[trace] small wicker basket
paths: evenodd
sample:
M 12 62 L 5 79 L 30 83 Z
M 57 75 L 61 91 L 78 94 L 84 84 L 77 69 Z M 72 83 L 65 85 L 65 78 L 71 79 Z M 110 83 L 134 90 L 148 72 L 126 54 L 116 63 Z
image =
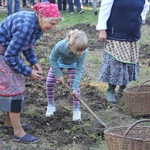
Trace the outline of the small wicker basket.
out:
M 104 136 L 109 150 L 150 150 L 150 126 L 134 126 L 138 124 L 138 123 L 145 122 L 150 122 L 150 119 L 142 119 L 144 120 L 139 120 L 132 124 L 131 126 L 127 127 L 117 127 L 106 129 L 104 132 Z
M 150 85 L 143 85 L 146 83 L 150 81 L 150 80 L 148 80 L 144 82 L 139 86 L 136 86 L 128 88 L 125 89 L 123 93 L 124 97 L 124 101 L 127 112 L 133 116 L 133 117 L 144 116 L 149 116 L 150 114 Z

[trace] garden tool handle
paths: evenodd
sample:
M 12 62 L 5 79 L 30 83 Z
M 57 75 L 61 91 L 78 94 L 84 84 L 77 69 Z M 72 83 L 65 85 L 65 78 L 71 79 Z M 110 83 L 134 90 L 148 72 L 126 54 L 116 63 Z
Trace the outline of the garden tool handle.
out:
M 143 120 L 139 120 L 135 122 L 127 128 L 126 132 L 124 134 L 124 138 L 134 126 L 142 122 L 150 122 L 150 119 L 141 119 Z
M 94 116 L 96 120 L 100 123 L 102 127 L 107 128 L 107 125 L 94 113 L 83 100 L 75 95 L 73 95 L 74 97 L 78 99 L 81 103 L 93 116 L 93 118 Z M 64 85 L 68 90 L 70 92 L 72 92 L 72 90 L 65 82 Z

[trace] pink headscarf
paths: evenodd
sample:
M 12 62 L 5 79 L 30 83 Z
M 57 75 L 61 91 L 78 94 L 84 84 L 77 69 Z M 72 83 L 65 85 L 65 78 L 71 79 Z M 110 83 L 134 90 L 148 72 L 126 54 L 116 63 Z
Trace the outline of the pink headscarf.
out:
M 53 17 L 51 18 L 56 17 L 61 17 L 60 13 L 58 9 L 58 6 L 55 4 L 54 4 L 47 2 L 39 2 L 35 4 L 33 9 L 38 13 L 43 16 L 46 17 Z

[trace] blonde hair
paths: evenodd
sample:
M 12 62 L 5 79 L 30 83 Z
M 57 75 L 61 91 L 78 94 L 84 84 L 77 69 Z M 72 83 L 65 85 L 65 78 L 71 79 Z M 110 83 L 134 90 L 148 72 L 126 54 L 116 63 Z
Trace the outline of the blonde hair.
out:
M 76 29 L 72 31 L 70 31 L 68 35 L 65 39 L 69 41 L 69 43 L 73 49 L 75 49 L 77 51 L 84 51 L 86 48 L 87 50 L 87 48 L 89 44 L 88 45 L 88 40 L 87 36 L 84 31 Z

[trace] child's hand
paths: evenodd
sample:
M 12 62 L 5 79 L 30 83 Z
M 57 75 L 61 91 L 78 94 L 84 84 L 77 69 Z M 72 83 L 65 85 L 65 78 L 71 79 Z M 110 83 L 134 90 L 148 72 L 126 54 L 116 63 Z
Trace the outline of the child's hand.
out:
M 61 76 L 55 80 L 59 83 L 63 83 L 64 85 L 64 81 L 63 76 Z
M 73 90 L 72 92 L 69 93 L 73 96 L 76 96 L 77 98 L 78 94 L 77 91 Z

